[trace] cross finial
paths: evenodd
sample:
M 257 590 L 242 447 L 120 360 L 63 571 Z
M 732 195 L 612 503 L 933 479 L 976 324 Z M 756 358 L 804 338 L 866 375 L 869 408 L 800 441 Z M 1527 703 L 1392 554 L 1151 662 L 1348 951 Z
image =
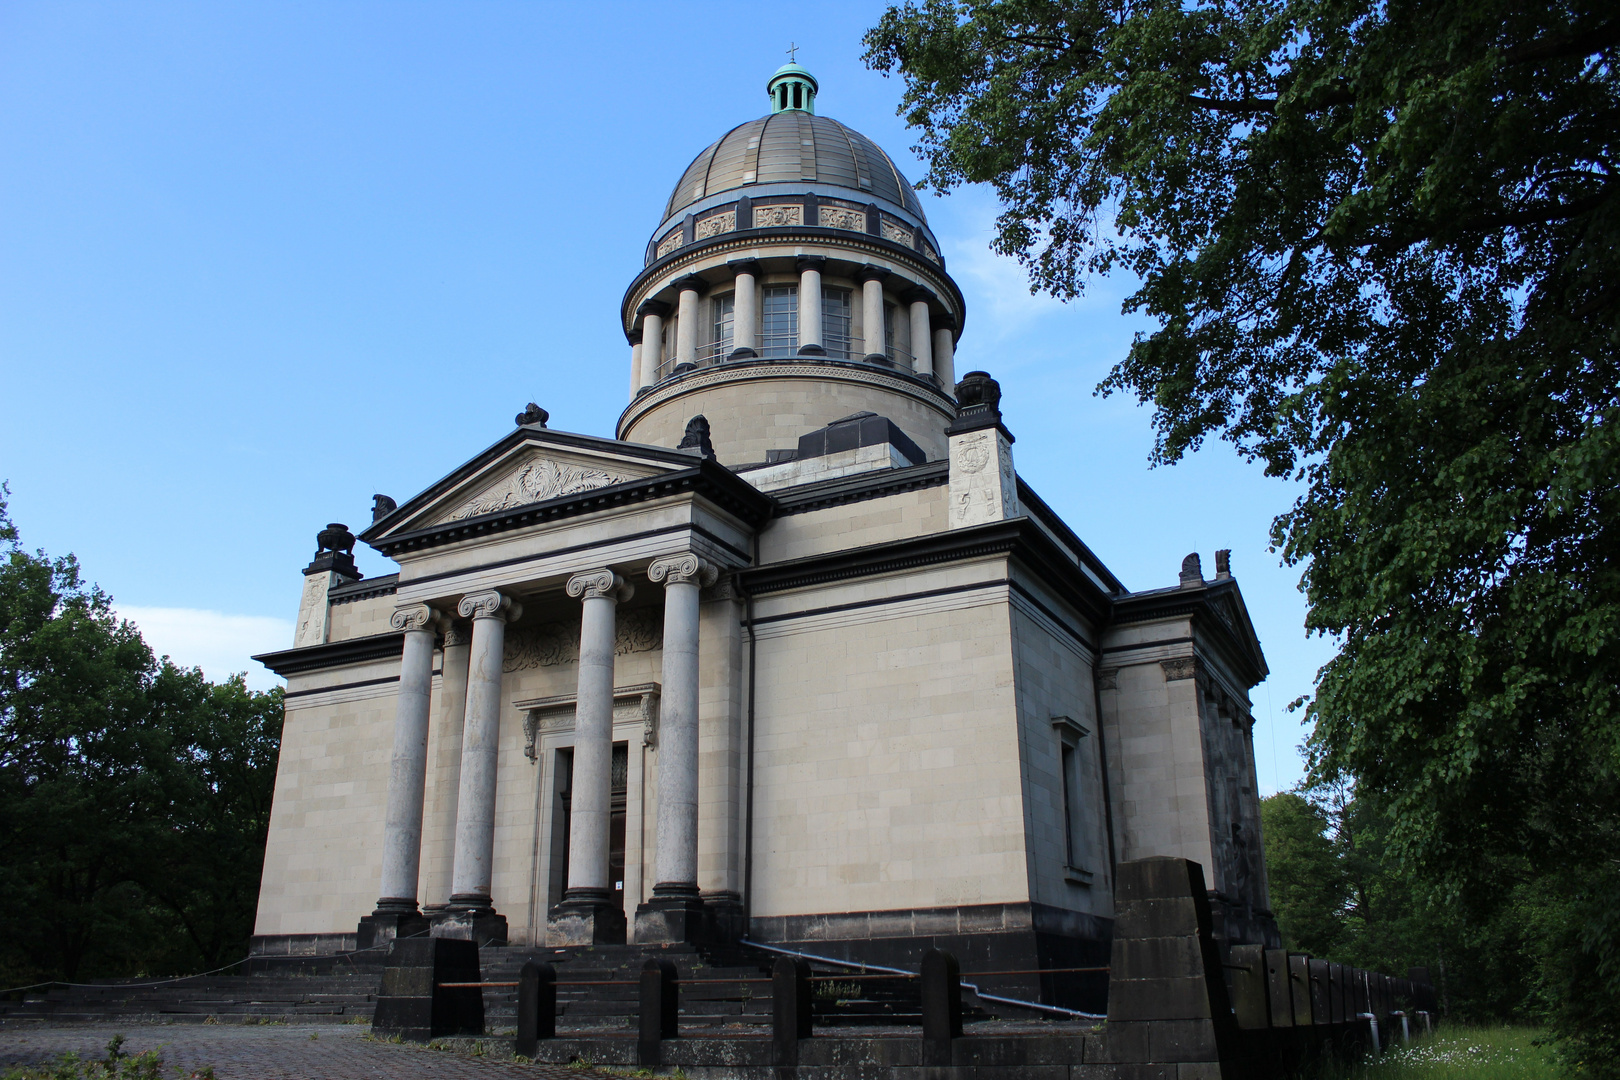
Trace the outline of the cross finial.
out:
M 790 63 L 796 62 L 796 54 L 797 48 L 796 43 L 790 42 L 790 48 L 786 51 L 790 59 Z

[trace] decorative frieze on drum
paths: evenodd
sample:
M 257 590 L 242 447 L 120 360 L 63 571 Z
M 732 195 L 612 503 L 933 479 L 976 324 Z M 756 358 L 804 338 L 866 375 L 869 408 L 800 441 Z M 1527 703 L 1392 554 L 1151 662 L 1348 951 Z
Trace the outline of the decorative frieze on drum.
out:
M 446 520 L 455 521 L 628 481 L 634 477 L 604 470 L 547 459 L 536 459 L 525 462 L 498 483 L 456 509 Z
M 661 258 L 671 253 L 681 246 L 683 241 L 682 229 L 678 227 L 668 234 L 659 244 L 656 250 L 657 257 Z
M 762 228 L 800 226 L 804 225 L 803 207 L 802 203 L 755 206 L 753 207 L 754 228 Z
M 893 221 L 885 219 L 881 222 L 881 234 L 884 239 L 909 247 L 914 247 L 914 235 L 912 231 Z
M 695 229 L 695 238 L 700 241 L 729 232 L 736 231 L 736 211 L 732 210 L 704 218 L 696 222 Z
M 512 627 L 507 631 L 503 659 L 503 671 L 507 673 L 578 662 L 580 626 L 577 621 Z M 622 613 L 616 621 L 615 655 L 621 655 L 658 650 L 662 645 L 662 620 L 660 608 L 646 608 Z
M 820 206 L 819 211 L 819 223 L 821 227 L 863 232 L 866 230 L 866 214 L 861 211 L 835 206 Z

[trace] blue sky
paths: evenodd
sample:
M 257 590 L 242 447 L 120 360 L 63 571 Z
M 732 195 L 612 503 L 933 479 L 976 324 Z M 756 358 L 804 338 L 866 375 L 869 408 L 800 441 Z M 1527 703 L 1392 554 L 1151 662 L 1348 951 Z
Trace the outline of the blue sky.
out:
M 160 650 L 216 676 L 247 669 L 254 686 L 274 683 L 247 655 L 290 644 L 300 578 L 324 522 L 366 523 L 373 491 L 405 499 L 501 436 L 529 399 L 550 410 L 552 427 L 610 436 L 625 397 L 628 356 L 616 311 L 670 190 L 688 161 L 729 127 L 767 111 L 763 85 L 791 41 L 822 84 L 817 108 L 871 136 L 915 179 L 914 138 L 895 115 L 901 86 L 861 66 L 861 35 L 880 15 L 880 4 L 220 3 L 8 3 L 0 4 L 0 469 L 27 546 L 73 553 Z M 956 370 L 987 369 L 1001 381 L 1019 471 L 1132 589 L 1173 585 L 1183 555 L 1228 547 L 1273 673 L 1255 692 L 1257 765 L 1267 792 L 1298 780 L 1300 725 L 1284 706 L 1308 689 L 1331 646 L 1305 637 L 1297 574 L 1268 550 L 1269 522 L 1297 493 L 1215 444 L 1173 468 L 1150 469 L 1148 411 L 1092 391 L 1146 323 L 1119 313 L 1129 282 L 1101 281 L 1077 304 L 1030 296 L 1022 270 L 987 251 L 996 204 L 987 190 L 922 198 L 969 308 Z M 359 562 L 369 576 L 393 566 L 367 549 Z

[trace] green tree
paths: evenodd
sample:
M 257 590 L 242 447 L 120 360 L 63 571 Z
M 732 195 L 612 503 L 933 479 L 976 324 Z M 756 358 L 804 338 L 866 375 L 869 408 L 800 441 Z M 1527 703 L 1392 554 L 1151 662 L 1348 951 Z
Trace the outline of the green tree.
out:
M 1272 908 L 1287 948 L 1322 957 L 1332 956 L 1344 934 L 1343 915 L 1346 904 L 1347 882 L 1332 839 L 1328 836 L 1329 818 L 1319 806 L 1295 792 L 1280 792 L 1261 800 L 1261 816 Z
M 241 956 L 251 930 L 281 723 L 281 692 L 250 693 L 238 678 L 219 685 L 153 656 L 133 625 L 116 617 L 107 594 L 83 581 L 77 560 L 24 551 L 0 484 L 0 894 L 5 895 L 8 929 L 0 943 L 0 975 L 8 985 L 50 978 L 177 972 L 215 966 Z
M 1620 876 L 1613 861 L 1620 804 L 1620 731 L 1613 698 L 1620 673 L 1620 486 L 1620 194 L 1615 141 L 1620 135 L 1620 21 L 1611 4 L 1456 0 L 1379 4 L 1358 0 L 923 0 L 890 8 L 867 38 L 869 63 L 906 78 L 902 113 L 919 131 L 931 186 L 989 182 L 1004 204 L 994 247 L 1026 262 L 1035 288 L 1073 297 L 1092 274 L 1131 273 L 1140 284 L 1125 306 L 1156 319 L 1101 387 L 1152 404 L 1158 462 L 1172 462 L 1213 434 L 1302 488 L 1298 502 L 1274 524 L 1275 543 L 1303 571 L 1310 628 L 1340 642 L 1309 705 L 1311 775 L 1324 784 L 1351 780 L 1389 816 L 1391 854 L 1436 901 L 1469 909 L 1475 926 L 1513 897 L 1509 873 L 1559 881 L 1586 997 L 1577 1007 L 1565 982 L 1555 1017 L 1592 1070 L 1620 1069 Z

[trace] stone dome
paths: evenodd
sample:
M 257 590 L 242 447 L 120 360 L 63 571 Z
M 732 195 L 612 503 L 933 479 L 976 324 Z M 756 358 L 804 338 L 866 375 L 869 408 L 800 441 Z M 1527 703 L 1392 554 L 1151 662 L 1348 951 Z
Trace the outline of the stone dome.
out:
M 757 185 L 813 183 L 848 189 L 868 199 L 882 199 L 927 221 L 914 189 L 883 150 L 871 140 L 834 119 L 791 107 L 737 126 L 698 155 L 683 174 L 668 201 L 663 220 L 669 221 L 688 207 L 718 193 Z

